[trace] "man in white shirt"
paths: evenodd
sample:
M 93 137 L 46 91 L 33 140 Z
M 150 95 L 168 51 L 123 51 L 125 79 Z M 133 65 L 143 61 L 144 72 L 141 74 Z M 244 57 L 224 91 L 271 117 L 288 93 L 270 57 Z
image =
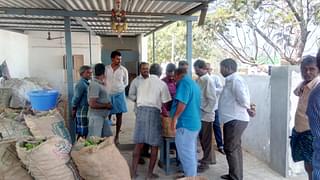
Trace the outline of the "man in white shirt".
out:
M 145 62 L 141 62 L 139 65 L 140 73 L 140 75 L 138 76 L 132 81 L 129 89 L 128 98 L 134 102 L 134 112 L 137 113 L 137 102 L 136 104 L 137 98 L 137 91 L 140 84 L 149 77 L 149 63 Z M 142 157 L 150 157 L 149 151 L 149 147 L 151 147 L 147 144 L 144 144 L 141 154 L 141 157 L 139 160 L 139 164 L 145 164 L 145 162 L 143 158 Z
M 139 86 L 145 79 L 149 78 L 149 64 L 146 62 L 141 62 L 139 65 L 140 73 L 141 74 L 134 79 L 132 81 L 129 89 L 128 98 L 134 102 L 135 104 L 134 110 L 136 113 L 136 106 L 137 94 L 137 90 Z
M 201 90 L 201 107 L 200 105 L 201 113 L 201 129 L 199 133 L 199 137 L 203 152 L 203 157 L 200 161 L 200 166 L 198 166 L 198 172 L 203 172 L 209 168 L 209 164 L 216 164 L 215 154 L 212 150 L 212 138 L 213 130 L 214 112 L 214 108 L 217 102 L 215 89 L 215 85 L 213 81 L 207 72 L 207 68 L 206 63 L 202 60 L 197 60 L 194 64 L 194 68 L 197 75 L 198 75 L 198 79 L 196 81 L 199 86 Z
M 250 119 L 249 115 L 253 117 L 255 115 L 255 111 L 250 108 L 250 99 L 249 90 L 247 84 L 241 76 L 236 73 L 237 69 L 237 64 L 235 60 L 231 59 L 224 59 L 220 64 L 220 70 L 221 74 L 225 77 L 225 85 L 219 100 L 219 111 L 220 119 L 223 124 L 224 148 L 229 168 L 229 174 L 221 176 L 221 178 L 231 180 L 243 180 L 243 162 L 242 158 L 241 137 L 243 133 L 247 126 Z
M 118 51 L 113 51 L 111 54 L 111 58 L 112 62 L 111 64 L 106 66 L 106 88 L 108 92 L 110 95 L 112 105 L 112 109 L 110 113 L 109 118 L 110 119 L 112 114 L 116 114 L 116 133 L 115 138 L 114 140 L 115 144 L 119 144 L 119 135 L 122 123 L 122 113 L 128 112 L 127 111 L 127 106 L 125 94 L 125 88 L 128 84 L 128 73 L 127 69 L 123 66 L 121 64 L 121 53 Z
M 218 107 L 218 103 L 215 104 L 215 119 L 213 123 L 213 129 L 216 142 L 218 150 L 220 153 L 225 154 L 224 152 L 224 148 L 223 143 L 221 129 L 219 116 Z M 218 75 L 212 74 L 212 70 L 211 65 L 210 63 L 207 63 L 208 73 L 213 80 L 215 85 L 216 94 L 217 98 L 217 103 L 219 99 L 219 98 L 223 88 L 220 78 Z
M 171 98 L 167 85 L 159 78 L 161 74 L 161 66 L 158 64 L 152 64 L 150 68 L 150 77 L 143 81 L 139 86 L 137 90 L 137 105 L 136 122 L 133 139 L 135 146 L 133 154 L 132 167 L 132 176 L 136 177 L 137 166 L 140 158 L 140 154 L 144 144 L 149 144 L 151 147 L 151 154 L 147 177 L 146 179 L 153 179 L 158 177 L 158 175 L 154 174 L 153 171 L 157 159 L 158 149 L 161 142 L 161 119 L 160 115 L 162 104 L 169 102 Z

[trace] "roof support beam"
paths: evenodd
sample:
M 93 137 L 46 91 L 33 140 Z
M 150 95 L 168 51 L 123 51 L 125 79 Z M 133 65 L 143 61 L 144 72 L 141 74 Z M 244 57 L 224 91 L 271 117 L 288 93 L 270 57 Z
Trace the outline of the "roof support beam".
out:
M 2 21 L 0 18 L 0 25 L 13 25 L 17 26 L 17 25 L 21 26 L 24 25 L 29 26 L 27 25 L 42 26 L 64 26 L 64 24 L 62 23 L 51 22 L 47 23 L 38 23 L 40 22 L 35 23 L 27 22 L 29 21 L 23 22 L 10 22 Z M 80 24 L 76 24 L 72 23 L 72 25 L 71 23 L 72 27 L 77 26 L 77 27 L 81 26 Z
M 92 34 L 95 35 L 94 31 L 91 29 L 85 21 L 83 21 L 81 17 L 75 17 L 76 21 L 80 24 Z M 72 11 L 72 8 L 64 1 L 66 0 L 54 0 L 54 2 L 55 2 L 61 6 L 63 8 L 70 12 Z
M 61 21 L 63 24 L 64 19 L 60 17 L 58 18 L 43 18 L 27 17 L 1 17 L 0 15 L 0 20 L 21 20 L 36 21 Z M 70 20 L 73 22 L 76 20 L 72 19 Z
M 198 19 L 198 17 L 196 16 L 180 15 L 168 15 L 164 16 L 164 20 L 165 19 L 172 21 L 197 21 Z
M 151 31 L 144 35 L 146 36 L 152 34 L 152 33 L 161 29 L 172 23 L 176 21 L 188 21 L 192 22 L 193 21 L 197 21 L 198 19 L 198 17 L 196 16 L 189 16 L 185 15 L 173 16 L 171 15 L 166 17 L 172 20 L 171 21 L 160 26 Z
M 184 15 L 191 15 L 200 10 L 203 8 L 204 8 L 208 5 L 205 3 L 204 4 L 200 4 L 200 5 L 194 8 L 183 14 Z M 159 30 L 173 23 L 174 22 L 167 22 L 153 30 L 154 31 L 151 31 L 144 35 L 145 36 L 147 36 L 154 32 Z M 209 3 L 215 1 L 213 0 L 209 0 Z
M 60 16 L 79 17 L 97 17 L 97 12 L 93 11 L 74 11 L 58 10 L 40 9 L 36 9 L 18 8 L 8 8 L 0 7 L 0 11 L 2 11 L 5 13 L 3 14 L 21 15 L 25 15 L 44 16 Z

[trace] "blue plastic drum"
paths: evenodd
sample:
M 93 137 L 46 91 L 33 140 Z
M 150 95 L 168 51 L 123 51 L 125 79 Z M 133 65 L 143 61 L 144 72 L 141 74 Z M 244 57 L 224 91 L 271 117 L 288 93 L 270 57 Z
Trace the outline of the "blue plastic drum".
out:
M 31 104 L 33 110 L 42 111 L 47 111 L 55 108 L 56 106 L 59 93 L 57 90 L 35 90 L 28 93 L 28 94 Z

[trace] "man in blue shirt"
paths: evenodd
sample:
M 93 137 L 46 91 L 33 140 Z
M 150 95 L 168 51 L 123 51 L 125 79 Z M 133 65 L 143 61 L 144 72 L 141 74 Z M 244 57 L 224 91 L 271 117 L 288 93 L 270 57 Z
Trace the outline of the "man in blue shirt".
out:
M 310 95 L 306 112 L 307 116 L 308 116 L 309 124 L 313 137 L 314 135 L 313 144 L 313 153 L 312 164 L 313 168 L 312 175 L 312 180 L 319 180 L 320 178 L 320 115 L 319 111 L 320 107 L 320 84 L 318 84 L 313 90 Z M 320 68 L 320 48 L 317 54 L 317 62 L 318 72 Z
M 89 79 L 91 79 L 92 71 L 91 67 L 89 66 L 83 65 L 85 66 L 81 66 L 79 71 L 80 73 L 81 78 L 77 84 L 76 84 L 74 92 L 74 95 L 72 99 L 72 117 L 76 119 L 76 133 L 78 137 L 86 137 L 88 133 L 88 120 L 87 116 L 88 108 L 87 94 L 89 83 Z
M 171 126 L 172 130 L 176 132 L 176 136 L 175 140 L 177 149 L 184 173 L 185 176 L 192 177 L 197 175 L 197 154 L 196 150 L 197 142 L 197 138 L 199 131 L 201 127 L 200 116 L 200 106 L 201 100 L 200 96 L 201 94 L 199 86 L 187 75 L 187 70 L 182 68 L 178 68 L 175 73 L 175 78 L 177 82 L 177 87 L 176 96 L 173 102 L 171 110 L 171 116 L 173 119 Z

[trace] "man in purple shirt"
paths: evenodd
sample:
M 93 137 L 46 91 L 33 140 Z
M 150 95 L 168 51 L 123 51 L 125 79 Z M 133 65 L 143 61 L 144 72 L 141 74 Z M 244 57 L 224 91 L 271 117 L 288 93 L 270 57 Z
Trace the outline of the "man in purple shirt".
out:
M 167 85 L 172 99 L 174 99 L 176 94 L 176 82 L 174 77 L 175 75 L 174 73 L 176 68 L 175 64 L 171 63 L 169 63 L 166 68 L 166 77 L 162 79 Z M 171 101 L 167 103 L 162 107 L 162 111 L 163 111 L 165 115 L 169 116 L 170 108 L 171 110 L 172 101 Z

